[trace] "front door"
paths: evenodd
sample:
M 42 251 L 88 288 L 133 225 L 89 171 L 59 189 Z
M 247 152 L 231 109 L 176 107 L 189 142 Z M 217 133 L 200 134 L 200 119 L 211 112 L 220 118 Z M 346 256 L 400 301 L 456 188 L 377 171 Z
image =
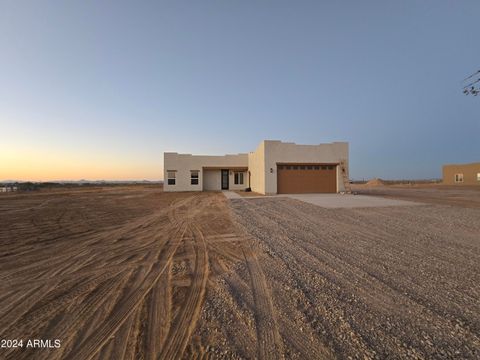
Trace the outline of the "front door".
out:
M 222 169 L 221 172 L 221 186 L 222 190 L 228 190 L 229 188 L 229 170 L 226 170 Z

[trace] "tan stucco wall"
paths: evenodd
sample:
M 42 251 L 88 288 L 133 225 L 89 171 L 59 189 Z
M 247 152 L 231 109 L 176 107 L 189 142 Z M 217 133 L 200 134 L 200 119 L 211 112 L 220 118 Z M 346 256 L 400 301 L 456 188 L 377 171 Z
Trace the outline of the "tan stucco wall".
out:
M 263 140 L 259 145 L 255 151 L 248 154 L 248 166 L 250 173 L 250 186 L 252 191 L 263 194 L 265 193 L 265 148 Z
M 221 188 L 221 170 L 204 170 L 203 173 L 203 190 L 208 191 L 216 190 L 220 190 Z
M 343 158 L 346 162 L 347 176 L 348 174 L 348 142 L 335 142 L 326 144 L 312 145 L 300 145 L 293 143 L 286 143 L 279 141 L 267 140 L 263 142 L 265 154 L 265 185 L 264 192 L 258 191 L 264 194 L 273 194 L 277 193 L 277 163 L 339 163 Z M 344 191 L 343 179 L 337 166 L 337 191 Z
M 246 168 L 248 165 L 248 154 L 242 154 L 219 156 L 210 156 L 172 153 L 164 153 L 164 191 L 202 191 L 204 178 L 203 173 L 205 167 L 227 168 L 236 168 L 241 167 Z M 199 185 L 191 185 L 190 176 L 190 170 L 199 170 Z M 167 172 L 170 170 L 176 170 L 176 185 L 168 185 L 168 181 Z M 233 185 L 233 176 L 232 174 L 230 184 Z M 213 175 L 209 174 L 209 179 L 213 179 Z M 209 181 L 208 187 L 213 183 Z
M 469 164 L 449 164 L 443 166 L 443 184 L 452 185 L 480 185 L 480 181 L 477 180 L 477 174 L 480 173 L 480 163 L 471 163 Z M 455 182 L 455 174 L 463 174 L 464 181 L 459 183 Z

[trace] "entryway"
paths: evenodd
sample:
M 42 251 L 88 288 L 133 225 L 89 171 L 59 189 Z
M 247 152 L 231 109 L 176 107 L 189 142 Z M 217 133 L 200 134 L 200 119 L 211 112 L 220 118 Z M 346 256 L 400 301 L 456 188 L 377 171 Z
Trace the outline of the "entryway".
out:
M 221 172 L 221 189 L 224 190 L 228 190 L 229 188 L 229 170 L 227 169 L 222 169 Z

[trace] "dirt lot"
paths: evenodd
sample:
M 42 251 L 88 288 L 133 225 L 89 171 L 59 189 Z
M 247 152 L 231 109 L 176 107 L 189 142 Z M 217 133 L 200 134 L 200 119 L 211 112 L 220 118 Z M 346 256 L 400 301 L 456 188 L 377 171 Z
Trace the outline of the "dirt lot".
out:
M 439 184 L 416 184 L 414 185 L 401 185 L 379 186 L 357 185 L 352 185 L 352 190 L 360 194 L 381 196 L 385 197 L 422 202 L 427 203 L 449 205 L 463 207 L 480 208 L 480 186 L 451 186 Z
M 478 358 L 480 351 L 480 209 L 435 204 L 361 209 L 326 209 L 292 199 L 272 198 L 227 200 L 220 193 L 164 193 L 157 188 L 139 186 L 0 196 L 0 339 L 61 339 L 60 349 L 0 349 L 0 358 L 27 359 L 250 358 L 278 359 L 283 357 L 305 359 L 332 358 Z
M 61 349 L 0 349 L 0 358 L 19 359 L 53 359 L 57 358 L 80 359 L 96 358 L 100 359 L 179 358 L 185 351 L 202 355 L 205 350 L 202 345 L 191 341 L 191 336 L 201 309 L 208 281 L 232 261 L 242 256 L 231 241 L 231 225 L 225 198 L 220 194 L 167 194 L 156 188 L 127 188 L 93 189 L 79 191 L 0 196 L 0 216 L 2 220 L 0 232 L 0 279 L 0 338 L 6 339 L 61 339 Z

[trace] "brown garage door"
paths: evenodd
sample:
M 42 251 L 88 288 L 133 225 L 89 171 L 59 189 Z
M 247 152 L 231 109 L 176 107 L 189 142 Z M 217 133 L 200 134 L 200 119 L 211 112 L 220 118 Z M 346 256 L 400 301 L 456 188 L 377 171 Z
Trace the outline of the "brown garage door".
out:
M 277 164 L 277 193 L 334 193 L 337 191 L 336 186 L 336 164 Z

